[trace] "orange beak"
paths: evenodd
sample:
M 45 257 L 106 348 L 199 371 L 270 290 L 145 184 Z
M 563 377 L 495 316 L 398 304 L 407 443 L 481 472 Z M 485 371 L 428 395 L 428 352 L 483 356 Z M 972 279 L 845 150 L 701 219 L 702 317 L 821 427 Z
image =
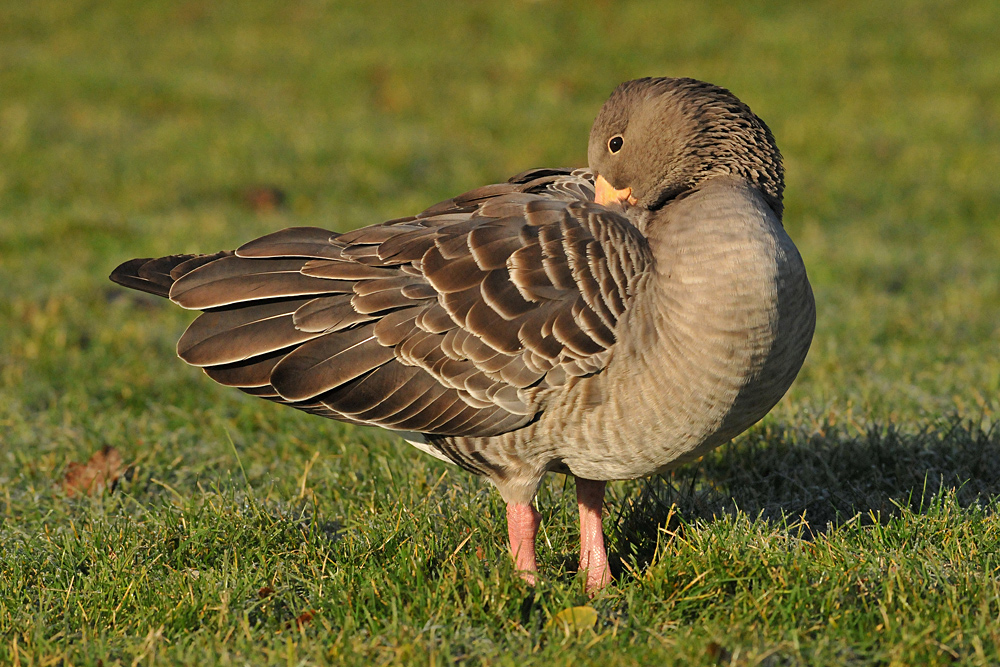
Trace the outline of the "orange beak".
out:
M 627 203 L 633 205 L 637 204 L 637 200 L 631 196 L 632 192 L 631 188 L 626 188 L 617 190 L 602 176 L 598 174 L 595 184 L 595 199 L 596 203 L 607 206 L 610 203 Z

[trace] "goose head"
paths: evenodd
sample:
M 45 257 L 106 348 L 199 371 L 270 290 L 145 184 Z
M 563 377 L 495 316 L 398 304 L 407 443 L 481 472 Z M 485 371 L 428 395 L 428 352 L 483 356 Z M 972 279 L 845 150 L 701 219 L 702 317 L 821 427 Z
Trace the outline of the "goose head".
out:
M 625 206 L 626 215 L 645 217 L 697 189 L 708 180 L 721 176 L 741 179 L 758 189 L 780 220 L 782 211 L 783 175 L 782 159 L 771 132 L 765 123 L 728 90 L 705 82 L 687 78 L 645 78 L 622 83 L 612 94 L 600 111 L 590 133 L 588 152 L 589 166 L 597 179 L 597 203 Z

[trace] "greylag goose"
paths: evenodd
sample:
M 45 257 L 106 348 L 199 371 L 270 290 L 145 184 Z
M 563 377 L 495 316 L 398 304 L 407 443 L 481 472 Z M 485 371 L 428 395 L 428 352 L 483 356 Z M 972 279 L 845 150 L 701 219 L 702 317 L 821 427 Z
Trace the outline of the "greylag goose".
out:
M 610 582 L 601 516 L 606 481 L 649 476 L 696 458 L 758 422 L 786 392 L 804 361 L 815 326 L 814 300 L 801 257 L 782 225 L 783 167 L 771 130 L 744 104 L 724 88 L 687 78 L 646 78 L 622 83 L 603 106 L 589 135 L 589 169 L 535 169 L 434 205 L 421 213 L 341 234 L 317 228 L 290 228 L 253 240 L 234 251 L 129 260 L 113 271 L 113 282 L 167 298 L 184 308 L 202 311 L 178 341 L 178 355 L 217 382 L 259 397 L 343 422 L 388 428 L 431 455 L 488 478 L 506 501 L 510 549 L 521 575 L 534 582 L 539 514 L 531 505 L 541 480 L 550 470 L 575 476 L 581 531 L 580 568 L 591 592 Z

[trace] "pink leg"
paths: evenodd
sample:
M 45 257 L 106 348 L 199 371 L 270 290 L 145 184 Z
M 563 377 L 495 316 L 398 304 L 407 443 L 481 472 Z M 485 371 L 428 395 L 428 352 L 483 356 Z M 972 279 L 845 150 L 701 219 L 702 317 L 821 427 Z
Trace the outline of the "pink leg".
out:
M 537 570 L 535 554 L 535 540 L 539 528 L 541 515 L 529 504 L 508 503 L 507 508 L 508 529 L 511 552 L 514 558 L 516 568 L 527 582 L 534 584 L 536 579 L 534 574 Z
M 602 588 L 610 582 L 612 578 L 608 563 L 604 540 L 602 520 L 602 511 L 606 482 L 576 478 L 576 486 L 580 518 L 581 538 L 581 552 L 579 570 L 587 573 L 586 589 L 589 593 Z

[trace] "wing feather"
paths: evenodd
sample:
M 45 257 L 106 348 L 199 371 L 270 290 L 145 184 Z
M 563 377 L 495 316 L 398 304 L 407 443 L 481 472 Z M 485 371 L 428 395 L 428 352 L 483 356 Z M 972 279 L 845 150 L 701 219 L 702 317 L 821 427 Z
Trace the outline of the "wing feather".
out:
M 572 377 L 601 372 L 610 358 L 617 323 L 630 302 L 638 278 L 653 262 L 646 241 L 625 218 L 593 203 L 593 179 L 586 171 L 536 170 L 516 176 L 508 183 L 482 187 L 436 205 L 419 214 L 342 234 L 306 227 L 283 230 L 244 244 L 236 252 L 132 261 L 115 270 L 120 279 L 155 293 L 166 290 L 179 305 L 203 310 L 178 343 L 178 354 L 219 382 L 257 396 L 344 421 L 440 435 L 489 436 L 517 428 L 538 417 L 546 390 L 564 385 Z

